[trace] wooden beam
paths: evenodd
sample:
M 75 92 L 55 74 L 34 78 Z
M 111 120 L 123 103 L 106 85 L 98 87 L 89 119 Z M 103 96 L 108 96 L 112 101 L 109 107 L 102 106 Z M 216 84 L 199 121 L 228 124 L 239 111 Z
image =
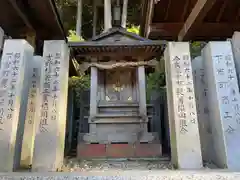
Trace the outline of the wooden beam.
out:
M 189 38 L 190 35 L 192 30 L 196 28 L 202 21 L 206 15 L 212 7 L 216 1 L 217 0 L 198 0 L 195 5 L 192 11 L 188 17 L 186 21 L 180 31 L 178 35 L 178 40 L 181 41 L 182 41 Z
M 168 17 L 171 3 L 171 0 L 168 0 L 168 3 L 165 16 L 164 19 L 164 21 L 166 21 Z
M 240 22 L 238 23 L 204 23 L 202 24 L 193 32 L 194 34 L 191 38 L 186 40 L 204 39 L 202 40 L 219 39 L 223 39 L 227 37 L 231 37 L 234 31 L 240 31 Z M 154 23 L 150 25 L 150 37 L 158 37 L 158 39 L 177 40 L 178 36 L 178 33 L 181 29 L 184 24 L 185 23 Z
M 104 30 L 105 32 L 109 30 L 111 27 L 112 29 L 112 17 L 111 4 L 111 0 L 104 0 Z
M 221 7 L 217 17 L 216 22 L 219 22 L 226 7 L 228 2 L 230 1 L 224 1 Z
M 13 7 L 21 18 L 25 24 L 29 29 L 33 31 L 34 29 L 28 18 L 22 10 L 21 7 L 20 9 L 16 1 L 17 0 L 8 0 Z
M 190 3 L 190 0 L 186 0 L 186 2 L 184 6 L 184 8 L 181 19 L 183 21 L 185 21 L 185 17 Z
M 150 30 L 150 24 L 151 24 L 154 11 L 154 8 L 155 0 L 148 0 L 147 9 L 146 15 L 148 16 L 146 16 L 145 29 L 144 27 L 145 31 L 144 33 L 143 36 L 147 38 L 149 34 Z

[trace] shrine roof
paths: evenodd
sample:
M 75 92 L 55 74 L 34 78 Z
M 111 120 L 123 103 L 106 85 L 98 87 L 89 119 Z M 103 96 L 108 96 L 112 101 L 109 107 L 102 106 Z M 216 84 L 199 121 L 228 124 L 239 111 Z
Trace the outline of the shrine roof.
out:
M 142 20 L 140 28 L 140 35 L 152 39 L 177 40 L 183 41 L 196 40 L 210 41 L 208 40 L 226 40 L 226 38 L 231 38 L 235 30 L 236 31 L 240 31 L 240 0 L 142 0 Z
M 10 36 L 13 38 L 23 38 L 25 32 L 35 32 L 38 38 L 46 40 L 50 40 L 57 39 L 61 40 L 66 38 L 63 26 L 58 13 L 56 5 L 54 0 L 0 0 L 0 25 L 8 36 Z
M 69 42 L 69 46 L 71 50 L 75 57 L 96 56 L 133 56 L 133 57 L 137 56 L 150 57 L 157 56 L 162 54 L 165 47 L 166 41 L 155 41 L 144 38 L 133 33 L 128 32 L 123 28 L 113 28 L 106 32 L 101 34 L 95 37 L 89 41 L 77 42 Z

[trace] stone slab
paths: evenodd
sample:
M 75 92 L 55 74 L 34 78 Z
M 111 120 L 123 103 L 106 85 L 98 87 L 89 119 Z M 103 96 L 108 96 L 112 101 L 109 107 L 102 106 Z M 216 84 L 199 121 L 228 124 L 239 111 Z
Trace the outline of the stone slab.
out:
M 215 170 L 188 171 L 168 170 L 153 170 L 155 171 L 147 170 L 131 170 L 123 171 L 119 172 L 119 170 L 105 170 L 103 171 L 69 172 L 45 173 L 33 173 L 29 172 L 25 173 L 0 173 L 0 178 L 3 179 L 22 180 L 28 179 L 37 180 L 41 179 L 46 180 L 52 179 L 53 180 L 125 180 L 129 179 L 136 180 L 147 180 L 145 179 L 154 180 L 179 180 L 183 179 L 194 180 L 211 180 L 215 179 L 222 180 L 236 180 L 240 179 L 240 172 L 234 172 Z
M 20 162 L 21 167 L 28 167 L 32 164 L 32 160 L 34 144 L 36 129 L 37 126 L 40 114 L 39 112 L 40 106 L 39 102 L 40 98 L 40 84 L 41 70 L 43 63 L 43 58 L 40 56 L 34 56 L 31 63 L 29 70 L 30 71 L 29 84 L 30 85 L 29 89 L 28 100 L 26 116 L 25 122 L 23 139 L 21 157 L 21 164 Z
M 118 158 L 133 157 L 134 155 L 134 153 L 135 149 L 133 144 L 110 144 L 106 145 L 106 151 L 107 157 Z
M 212 126 L 212 133 L 214 145 L 215 152 L 214 163 L 222 168 L 228 168 L 232 170 L 240 170 L 240 145 L 239 141 L 240 137 L 240 106 L 239 108 L 240 100 L 239 88 L 238 85 L 237 78 L 231 43 L 230 41 L 225 41 L 221 42 L 209 42 L 203 50 L 204 66 L 205 71 L 207 76 L 208 96 L 209 109 L 210 114 L 209 114 Z
M 170 128 L 171 149 L 171 153 L 172 163 L 176 166 L 181 169 L 194 169 L 202 167 L 202 159 L 200 141 L 198 125 L 197 117 L 195 96 L 194 89 L 189 46 L 189 42 L 169 42 L 166 49 L 164 53 L 166 76 L 167 97 L 168 107 L 168 112 Z
M 6 40 L 4 44 L 3 56 L 2 57 L 0 75 L 0 113 L 0 171 L 10 171 L 15 170 L 19 167 L 20 163 L 21 149 L 26 111 L 28 93 L 29 65 L 33 57 L 33 48 L 24 40 Z
M 63 162 L 64 151 L 65 137 L 66 124 L 67 104 L 68 86 L 69 64 L 69 50 L 64 40 L 54 40 L 52 41 L 44 41 L 44 49 L 43 51 L 44 65 L 42 68 L 42 73 L 40 89 L 41 96 L 40 102 L 41 106 L 40 110 L 41 114 L 40 119 L 40 123 L 36 131 L 35 145 L 34 150 L 33 159 L 33 163 L 32 167 L 33 171 L 55 171 L 61 167 Z
M 209 161 L 213 158 L 214 154 L 213 144 L 212 139 L 212 130 L 210 124 L 208 103 L 207 90 L 207 85 L 206 81 L 207 81 L 204 68 L 203 61 L 204 59 L 200 56 L 195 58 L 194 58 L 192 62 L 192 67 L 194 79 L 194 86 L 196 101 L 198 120 L 199 128 L 201 144 L 203 160 L 208 161 Z
M 115 142 L 116 143 L 124 142 L 125 143 L 144 142 L 148 143 L 155 142 L 159 142 L 158 134 L 156 133 L 148 133 L 146 132 L 141 134 L 135 133 L 130 133 L 125 132 L 123 133 L 119 133 L 115 132 L 117 133 L 95 133 L 79 134 L 79 143 L 84 142 L 92 143 L 96 143 L 107 144 Z
M 160 144 L 136 144 L 135 147 L 135 156 L 138 157 L 158 157 L 162 156 L 162 145 Z
M 78 144 L 77 151 L 77 157 L 80 158 L 102 158 L 107 156 L 106 153 L 106 146 L 103 144 Z

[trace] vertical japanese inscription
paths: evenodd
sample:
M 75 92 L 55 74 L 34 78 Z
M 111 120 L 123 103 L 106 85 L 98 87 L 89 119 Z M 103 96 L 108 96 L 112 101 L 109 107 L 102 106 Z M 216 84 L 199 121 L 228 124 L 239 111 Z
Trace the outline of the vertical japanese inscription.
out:
M 224 130 L 227 134 L 231 134 L 235 132 L 237 127 L 238 126 L 235 125 L 240 123 L 239 95 L 239 89 L 237 83 L 237 77 L 232 53 L 224 53 L 217 55 L 213 56 L 213 61 L 215 65 L 217 73 L 216 79 L 217 81 L 217 86 L 219 93 L 220 106 L 222 111 L 222 115 L 224 123 Z M 218 74 L 219 70 L 221 70 L 221 74 Z
M 56 121 L 58 116 L 57 117 L 58 107 L 58 101 L 60 86 L 60 67 L 61 63 L 60 61 L 61 57 L 61 53 L 57 53 L 55 54 L 49 54 L 45 57 L 44 70 L 43 74 L 44 78 L 44 83 L 42 89 L 42 93 L 41 115 L 40 126 L 39 128 L 40 132 L 48 132 L 48 127 L 49 123 L 52 123 L 49 121 Z
M 0 130 L 4 130 L 3 126 L 6 121 L 11 121 L 13 120 L 14 106 L 16 94 L 16 86 L 18 78 L 20 62 L 20 58 L 21 54 L 17 52 L 10 52 L 5 54 L 4 54 L 2 62 L 1 78 L 0 82 L 1 86 L 0 93 Z
M 179 120 L 179 128 L 180 134 L 187 134 L 189 131 L 189 126 L 192 124 L 196 124 L 197 122 L 196 113 L 195 102 L 194 104 L 195 98 L 194 99 L 193 81 L 191 63 L 190 56 L 187 54 L 180 56 L 175 56 L 172 60 L 172 64 L 173 72 L 175 72 L 174 76 L 176 89 L 175 90 L 176 94 L 175 94 L 177 105 L 177 116 Z

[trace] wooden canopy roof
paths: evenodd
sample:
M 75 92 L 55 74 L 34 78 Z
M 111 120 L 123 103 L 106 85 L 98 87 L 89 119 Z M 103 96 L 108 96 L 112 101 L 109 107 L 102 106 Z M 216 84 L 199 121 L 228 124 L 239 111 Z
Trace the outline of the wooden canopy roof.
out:
M 128 32 L 123 28 L 112 28 L 110 30 L 95 37 L 89 41 L 77 42 L 68 42 L 71 49 L 72 55 L 76 58 L 79 63 L 82 61 L 89 60 L 89 57 L 112 57 L 116 58 L 135 59 L 142 59 L 146 60 L 151 59 L 162 54 L 166 43 L 163 41 L 155 41 L 143 38 L 133 33 Z
M 240 31 L 240 0 L 143 0 L 142 19 L 143 19 L 140 32 L 142 36 L 147 37 L 153 39 L 176 40 L 221 40 L 232 37 L 234 31 Z
M 6 34 L 14 38 L 21 38 L 27 32 L 31 32 L 35 33 L 38 38 L 46 40 L 49 39 L 66 39 L 66 38 L 62 23 L 61 23 L 54 0 L 0 0 L 0 25 L 4 30 Z

